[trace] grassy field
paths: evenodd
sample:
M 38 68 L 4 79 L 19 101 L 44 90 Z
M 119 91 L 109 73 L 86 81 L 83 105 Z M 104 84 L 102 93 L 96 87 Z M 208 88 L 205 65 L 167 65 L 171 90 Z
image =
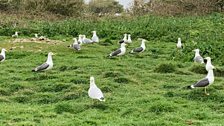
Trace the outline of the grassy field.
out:
M 103 38 L 99 44 L 83 45 L 81 52 L 76 52 L 66 47 L 72 42 L 72 35 L 76 35 L 85 31 L 90 35 L 88 27 L 92 21 L 85 21 L 81 22 L 69 21 L 47 23 L 39 22 L 29 22 L 27 28 L 21 27 L 14 29 L 6 25 L 0 29 L 1 35 L 8 35 L 13 32 L 6 33 L 6 28 L 10 31 L 16 30 L 21 31 L 22 35 L 20 38 L 27 38 L 36 32 L 40 32 L 47 35 L 53 39 L 59 39 L 64 41 L 58 44 L 36 43 L 12 43 L 13 39 L 3 36 L 1 38 L 0 47 L 3 47 L 9 50 L 6 54 L 7 60 L 0 64 L 0 112 L 0 125 L 50 125 L 54 126 L 71 125 L 108 125 L 115 126 L 119 125 L 126 126 L 134 125 L 167 126 L 173 125 L 180 126 L 192 125 L 199 126 L 219 126 L 224 125 L 223 121 L 224 115 L 224 87 L 223 61 L 215 59 L 216 55 L 223 59 L 223 33 L 222 28 L 224 27 L 222 14 L 217 16 L 201 17 L 165 18 L 154 17 L 135 19 L 130 20 L 127 24 L 122 20 L 118 19 L 109 21 L 101 20 L 96 22 L 95 30 L 99 31 L 99 36 Z M 203 65 L 196 64 L 192 62 L 194 55 L 192 49 L 197 47 L 203 51 L 203 56 L 211 56 L 214 61 L 213 65 L 217 67 L 216 74 L 219 75 L 212 86 L 208 88 L 209 96 L 204 95 L 203 89 L 188 90 L 183 88 L 206 76 Z M 109 53 L 119 47 L 117 40 L 121 38 L 122 34 L 129 31 L 133 34 L 134 42 L 127 47 L 127 55 L 111 59 L 106 57 Z M 90 76 L 94 76 L 96 80 L 96 84 L 103 90 L 107 102 L 94 102 L 88 97 L 89 79 Z M 51 71 L 34 73 L 30 70 L 45 61 L 48 52 L 51 51 L 57 54 L 53 57 L 54 67 Z M 140 45 L 138 37 L 145 38 L 149 40 L 146 44 L 146 50 L 143 54 L 133 55 L 128 53 L 131 49 Z M 181 36 L 185 45 L 185 49 L 181 51 L 176 49 L 177 36 Z M 67 27 L 68 32 L 60 28 Z M 69 33 L 73 27 L 74 33 Z M 18 47 L 10 51 L 11 47 Z M 58 32 L 64 31 L 64 33 L 55 34 Z M 190 33 L 190 38 L 185 37 Z M 208 49 L 206 43 L 210 45 Z M 207 27 L 201 24 L 207 24 Z M 217 51 L 214 49 L 221 48 Z

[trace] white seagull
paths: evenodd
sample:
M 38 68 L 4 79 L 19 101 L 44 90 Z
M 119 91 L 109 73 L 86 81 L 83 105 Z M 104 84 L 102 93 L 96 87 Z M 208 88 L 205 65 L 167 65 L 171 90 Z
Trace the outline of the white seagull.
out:
M 206 62 L 206 70 L 209 71 L 210 69 L 214 69 L 216 68 L 212 65 L 211 60 L 211 58 L 209 57 L 207 57 L 205 58 Z
M 69 47 L 74 49 L 78 51 L 81 50 L 80 44 L 78 44 L 78 42 L 76 38 L 74 38 L 73 37 L 74 43 L 68 46 Z
M 81 33 L 78 37 L 78 44 L 82 45 L 81 44 L 83 43 L 83 39 Z
M 191 85 L 187 87 L 191 89 L 192 89 L 196 87 L 204 87 L 205 94 L 208 95 L 209 95 L 206 90 L 207 86 L 211 85 L 214 81 L 214 74 L 213 69 L 216 67 L 213 66 L 208 69 L 208 73 L 206 77 L 199 81 L 194 84 Z M 207 57 L 204 59 L 208 59 L 211 57 Z
M 86 35 L 82 35 L 83 39 L 82 37 L 82 42 L 88 44 L 92 44 L 94 42 L 90 39 L 86 38 Z
M 125 54 L 126 50 L 126 46 L 125 48 L 126 44 L 125 43 L 121 43 L 121 47 L 115 51 L 109 54 L 109 57 L 117 56 L 121 56 Z
M 93 34 L 92 39 L 93 42 L 99 42 L 99 38 L 96 33 L 96 31 L 92 31 Z
M 34 34 L 35 38 L 38 38 L 38 34 L 36 33 Z
M 90 87 L 88 91 L 88 94 L 90 98 L 94 99 L 98 99 L 100 101 L 105 101 L 105 100 L 104 96 L 101 90 L 96 86 L 95 82 L 94 77 L 90 77 Z
M 128 38 L 126 43 L 132 43 L 131 36 L 132 35 L 128 34 Z
M 18 32 L 16 30 L 15 34 L 12 35 L 13 38 L 17 38 L 18 36 Z
M 178 40 L 177 45 L 176 45 L 178 49 L 184 48 L 183 47 L 181 42 L 181 38 L 178 38 Z
M 7 50 L 3 48 L 2 48 L 0 56 L 0 62 L 3 62 L 6 58 L 5 53 Z
M 142 39 L 141 46 L 132 50 L 130 53 L 139 53 L 144 52 L 146 48 L 145 44 L 146 40 L 144 39 Z
M 192 51 L 195 51 L 194 63 L 195 62 L 203 64 L 204 62 L 204 60 L 199 53 L 200 50 L 198 49 L 196 49 Z
M 127 43 L 127 34 L 124 34 L 124 38 L 118 42 L 121 44 L 122 43 Z
M 33 72 L 42 71 L 48 70 L 53 68 L 53 64 L 52 55 L 55 55 L 51 52 L 49 52 L 48 55 L 47 61 L 41 65 L 32 70 Z

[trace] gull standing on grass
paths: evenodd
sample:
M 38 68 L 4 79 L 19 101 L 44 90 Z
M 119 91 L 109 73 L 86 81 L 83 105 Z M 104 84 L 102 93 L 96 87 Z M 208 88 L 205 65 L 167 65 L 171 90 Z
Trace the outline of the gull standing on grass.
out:
M 118 42 L 121 44 L 122 43 L 127 43 L 127 34 L 124 34 L 124 38 Z
M 209 93 L 207 93 L 206 88 L 214 82 L 214 74 L 213 69 L 216 67 L 212 66 L 208 68 L 208 72 L 206 77 L 199 81 L 194 84 L 193 84 L 187 87 L 191 89 L 192 89 L 196 87 L 204 87 L 204 91 L 206 95 L 209 95 Z M 209 57 L 204 58 L 207 60 L 211 58 Z
M 18 32 L 16 30 L 15 34 L 12 35 L 13 38 L 18 38 Z
M 91 76 L 90 79 L 90 87 L 88 91 L 88 94 L 90 98 L 94 99 L 98 99 L 100 101 L 105 101 L 105 100 L 104 96 L 102 92 L 97 86 L 95 83 L 95 81 L 94 77 Z
M 83 43 L 83 39 L 81 33 L 78 37 L 78 44 L 82 45 L 81 44 Z
M 204 64 L 204 60 L 201 56 L 199 52 L 201 50 L 198 49 L 196 49 L 192 51 L 196 51 L 195 52 L 194 62 L 195 62 L 199 63 Z
M 132 43 L 131 36 L 132 35 L 128 34 L 127 44 L 128 42 L 129 44 Z
M 183 46 L 181 42 L 181 38 L 178 38 L 178 40 L 177 45 L 176 45 L 178 49 L 184 48 L 183 47 Z
M 126 46 L 125 48 L 126 44 L 125 43 L 121 43 L 121 47 L 115 51 L 109 54 L 109 57 L 117 56 L 121 56 L 125 54 L 126 50 Z
M 86 35 L 82 35 L 83 38 L 82 39 L 83 43 L 88 44 L 92 44 L 94 42 L 90 39 L 86 38 Z
M 141 46 L 132 50 L 130 53 L 139 53 L 144 52 L 146 48 L 145 44 L 146 40 L 144 39 L 142 39 Z
M 53 63 L 52 56 L 55 55 L 51 52 L 49 52 L 48 55 L 47 61 L 41 65 L 32 70 L 34 72 L 41 71 L 45 71 L 53 68 Z
M 92 39 L 93 42 L 99 42 L 99 38 L 96 33 L 96 31 L 92 31 L 93 34 Z
M 212 65 L 211 60 L 211 58 L 209 57 L 207 57 L 205 58 L 206 62 L 206 70 L 209 71 L 210 69 L 214 69 L 216 68 Z
M 4 60 L 6 59 L 5 52 L 8 51 L 4 48 L 2 48 L 0 56 L 0 62 L 6 61 Z
M 77 39 L 75 38 L 73 38 L 74 42 L 74 43 L 68 46 L 69 47 L 74 49 L 78 51 L 82 49 L 81 48 L 79 44 L 78 43 Z

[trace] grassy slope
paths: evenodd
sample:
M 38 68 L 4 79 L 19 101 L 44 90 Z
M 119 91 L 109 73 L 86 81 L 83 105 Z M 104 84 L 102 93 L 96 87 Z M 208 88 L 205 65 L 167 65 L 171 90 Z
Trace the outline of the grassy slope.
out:
M 193 73 L 189 69 L 195 64 L 191 62 L 183 62 L 180 60 L 169 60 L 168 62 L 173 64 L 177 68 L 171 73 L 158 73 L 154 72 L 158 65 L 167 63 L 167 59 L 170 59 L 171 53 L 176 52 L 175 47 L 175 43 L 171 42 L 155 41 L 149 41 L 147 44 L 147 51 L 140 55 L 134 55 L 128 54 L 120 58 L 110 59 L 106 58 L 107 54 L 118 47 L 117 41 L 113 41 L 113 45 L 105 46 L 97 44 L 91 45 L 84 45 L 82 52 L 75 52 L 65 46 L 71 43 L 67 42 L 59 45 L 40 44 L 34 43 L 13 44 L 8 42 L 4 37 L 5 41 L 1 42 L 1 47 L 8 48 L 12 46 L 19 46 L 24 45 L 23 49 L 18 48 L 7 53 L 7 60 L 0 64 L 1 73 L 0 86 L 0 125 L 74 125 L 171 125 L 187 125 L 192 123 L 194 125 L 218 125 L 223 123 L 223 111 L 224 107 L 223 98 L 224 92 L 223 81 L 223 77 L 217 77 L 214 84 L 209 88 L 210 96 L 205 96 L 202 89 L 189 90 L 181 89 L 206 75 Z M 87 95 L 89 84 L 89 78 L 92 74 L 96 79 L 96 84 L 101 88 L 105 95 L 106 99 L 106 103 L 93 102 Z M 46 54 L 50 51 L 58 53 L 53 57 L 55 66 L 51 71 L 36 73 L 32 73 L 31 69 L 46 60 Z M 134 47 L 139 46 L 139 42 L 135 41 L 132 45 L 128 46 L 128 51 Z M 38 52 L 40 46 L 44 52 Z M 193 52 L 189 52 L 193 56 Z

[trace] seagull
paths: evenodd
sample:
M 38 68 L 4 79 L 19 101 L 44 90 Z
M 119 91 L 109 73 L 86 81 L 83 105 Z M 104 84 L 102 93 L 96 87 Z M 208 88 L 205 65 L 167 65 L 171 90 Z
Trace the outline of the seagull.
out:
M 86 38 L 86 35 L 82 35 L 83 39 L 82 37 L 83 43 L 89 44 L 92 44 L 94 42 L 90 39 Z
M 96 33 L 96 31 L 92 31 L 93 34 L 92 39 L 93 42 L 99 42 L 99 38 Z
M 216 68 L 212 65 L 211 60 L 211 58 L 209 57 L 207 57 L 205 58 L 206 62 L 206 70 L 208 71 L 213 68 L 215 69 Z
M 199 53 L 200 50 L 198 49 L 196 49 L 192 51 L 196 51 L 195 52 L 194 62 L 198 62 L 199 63 L 204 64 L 204 60 Z
M 81 34 L 80 33 L 78 40 L 78 44 L 82 45 L 81 44 L 83 43 L 83 39 Z
M 90 87 L 88 91 L 88 94 L 90 98 L 94 99 L 98 99 L 100 101 L 105 101 L 105 99 L 101 90 L 96 86 L 95 82 L 94 77 L 91 76 L 90 79 Z
M 176 45 L 178 49 L 184 48 L 183 47 L 181 42 L 181 38 L 178 38 L 178 40 L 177 45 Z
M 139 53 L 144 52 L 146 48 L 145 43 L 146 40 L 144 39 L 142 39 L 141 46 L 132 50 L 130 53 Z
M 12 35 L 13 38 L 17 38 L 18 36 L 18 32 L 16 31 L 14 35 Z
M 38 34 L 37 33 L 34 34 L 36 39 L 37 37 L 38 39 Z
M 82 49 L 81 48 L 79 44 L 78 43 L 78 42 L 76 38 L 72 39 L 74 40 L 74 43 L 68 46 L 69 47 L 74 49 L 78 51 Z
M 208 95 L 209 95 L 206 90 L 207 86 L 211 85 L 214 81 L 214 76 L 213 69 L 216 67 L 213 66 L 209 68 L 208 69 L 208 73 L 206 77 L 199 81 L 194 84 L 193 84 L 187 87 L 191 89 L 192 89 L 196 87 L 204 87 L 205 94 Z M 207 60 L 211 57 L 207 57 L 204 59 L 208 59 Z
M 121 44 L 122 43 L 127 43 L 127 34 L 124 34 L 124 38 L 118 42 Z
M 126 46 L 125 48 L 126 44 L 124 43 L 122 43 L 120 48 L 113 52 L 109 54 L 109 57 L 117 56 L 121 56 L 125 54 L 126 50 Z
M 31 38 L 32 41 L 36 41 L 38 38 L 38 34 L 36 32 L 34 35 L 34 38 Z
M 132 43 L 131 36 L 132 35 L 128 34 L 128 38 L 126 43 Z
M 47 61 L 41 65 L 32 70 L 33 72 L 42 71 L 48 70 L 53 68 L 53 64 L 52 55 L 55 55 L 51 52 L 49 52 L 48 55 Z
M 5 59 L 6 58 L 5 53 L 7 50 L 3 48 L 2 48 L 0 56 L 0 62 L 3 62 Z

